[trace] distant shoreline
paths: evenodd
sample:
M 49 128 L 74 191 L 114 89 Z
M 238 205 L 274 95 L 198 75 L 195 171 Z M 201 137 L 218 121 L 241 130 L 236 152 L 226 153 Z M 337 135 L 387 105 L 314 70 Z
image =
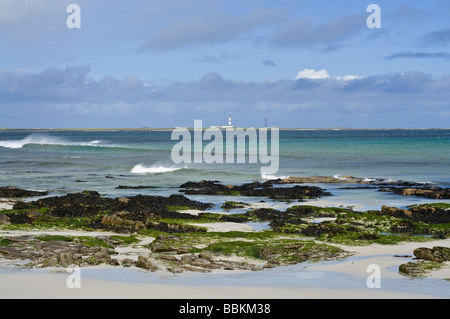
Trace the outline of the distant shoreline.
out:
M 0 132 L 24 132 L 28 131 L 35 132 L 52 132 L 75 131 L 95 132 L 106 131 L 171 131 L 177 128 L 180 128 L 192 130 L 195 128 L 189 127 L 168 127 L 166 128 L 54 128 L 10 128 L 0 128 Z M 279 127 L 278 129 L 281 131 L 338 131 L 342 130 L 349 131 L 355 130 L 356 131 L 376 131 L 399 130 L 450 130 L 450 128 L 349 128 L 345 127 L 329 128 L 283 128 Z M 204 127 L 204 130 L 211 127 Z M 277 128 L 275 127 L 266 127 L 269 128 Z M 247 130 L 247 127 L 242 128 Z M 239 128 L 238 126 L 233 128 Z M 255 127 L 257 129 L 261 129 L 256 127 Z

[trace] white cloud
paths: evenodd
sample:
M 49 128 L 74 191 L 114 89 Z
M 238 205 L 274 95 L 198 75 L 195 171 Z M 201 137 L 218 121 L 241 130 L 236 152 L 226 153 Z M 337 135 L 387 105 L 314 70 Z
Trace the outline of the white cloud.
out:
M 306 69 L 299 72 L 299 80 L 278 80 L 258 82 L 232 81 L 217 73 L 209 73 L 197 80 L 147 86 L 138 77 L 116 78 L 111 76 L 96 80 L 89 76 L 89 66 L 61 68 L 56 67 L 46 68 L 41 73 L 19 72 L 0 72 L 0 108 L 2 112 L 2 126 L 21 127 L 26 123 L 35 127 L 53 126 L 56 121 L 62 126 L 75 127 L 80 124 L 98 127 L 122 125 L 137 126 L 186 126 L 191 118 L 201 118 L 215 124 L 220 116 L 226 116 L 231 112 L 242 121 L 239 125 L 253 125 L 257 114 L 267 114 L 275 125 L 297 127 L 305 124 L 318 127 L 334 124 L 338 126 L 353 125 L 413 127 L 447 127 L 450 95 L 450 77 L 433 78 L 427 74 L 415 72 L 373 75 L 356 81 L 349 81 L 356 76 L 348 75 L 339 78 L 330 75 L 327 70 Z M 356 118 L 367 122 L 357 122 Z
M 339 76 L 335 78 L 339 80 L 349 81 L 354 80 L 363 79 L 363 77 L 358 75 L 347 75 L 343 76 Z
M 307 68 L 299 72 L 294 80 L 305 79 L 320 80 L 333 78 L 338 80 L 349 81 L 354 80 L 361 79 L 364 77 L 357 75 L 347 75 L 343 76 L 331 77 L 326 69 L 319 70 L 317 71 L 313 69 L 307 69 Z
M 295 79 L 297 80 L 300 79 L 326 79 L 330 78 L 330 76 L 328 72 L 324 69 L 317 71 L 313 69 L 305 69 L 303 70 L 298 72 L 298 73 Z

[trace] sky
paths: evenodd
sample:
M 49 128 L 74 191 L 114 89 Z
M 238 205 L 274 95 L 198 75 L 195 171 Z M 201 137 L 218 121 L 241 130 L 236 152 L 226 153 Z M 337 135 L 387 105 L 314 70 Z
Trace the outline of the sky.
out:
M 283 128 L 433 128 L 450 127 L 450 1 L 438 0 L 433 1 L 289 0 L 126 0 L 0 0 L 0 127 L 17 128 L 124 128 L 193 126 L 195 120 L 202 120 L 204 126 L 228 125 L 228 115 L 232 115 L 232 125 L 239 127 L 264 127 L 266 117 L 268 125 Z M 367 9 L 370 4 L 377 4 L 381 13 L 376 17 Z M 67 7 L 76 3 L 80 9 L 79 20 Z M 367 20 L 380 22 L 379 28 L 370 28 Z M 79 23 L 80 28 L 70 28 L 67 21 Z

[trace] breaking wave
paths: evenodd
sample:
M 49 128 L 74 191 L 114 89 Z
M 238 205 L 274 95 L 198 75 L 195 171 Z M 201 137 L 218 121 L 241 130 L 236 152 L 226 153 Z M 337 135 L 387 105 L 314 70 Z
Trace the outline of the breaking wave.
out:
M 101 141 L 97 140 L 92 141 L 88 142 L 70 142 L 63 139 L 44 135 L 33 134 L 24 138 L 20 140 L 0 141 L 0 147 L 8 148 L 13 149 L 18 149 L 22 148 L 27 145 L 54 145 L 75 146 L 100 146 Z
M 139 165 L 135 165 L 131 170 L 130 173 L 137 174 L 159 174 L 176 171 L 184 168 L 185 167 L 178 168 L 174 167 L 156 166 L 147 167 L 142 165 L 143 164 L 137 164 Z
M 263 179 L 268 180 L 285 179 L 289 177 L 290 176 L 277 176 L 269 174 L 263 173 L 261 175 L 262 180 Z

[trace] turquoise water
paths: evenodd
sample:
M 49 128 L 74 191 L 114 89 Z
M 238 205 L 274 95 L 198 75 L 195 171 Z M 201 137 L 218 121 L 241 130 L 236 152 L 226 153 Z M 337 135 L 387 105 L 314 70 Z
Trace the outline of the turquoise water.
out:
M 300 133 L 296 132 L 287 132 L 286 141 L 280 151 L 283 156 L 283 168 L 285 172 L 296 176 L 302 168 L 306 175 L 316 175 L 337 176 L 351 175 L 360 177 L 397 179 L 425 182 L 435 182 L 441 184 L 448 184 L 450 173 L 450 131 L 430 130 L 389 130 L 387 131 L 321 131 Z
M 51 190 L 57 192 L 66 192 L 90 189 L 113 194 L 120 193 L 115 188 L 119 185 L 135 186 L 139 185 L 156 186 L 151 192 L 170 193 L 176 187 L 189 180 L 212 179 L 235 184 L 264 179 L 260 171 L 262 164 L 257 163 L 189 164 L 174 164 L 171 158 L 172 147 L 179 141 L 171 141 L 171 131 L 51 131 L 47 132 L 27 131 L 0 131 L 0 185 L 8 185 L 26 188 Z M 439 186 L 448 187 L 450 183 L 450 130 L 281 130 L 279 142 L 280 166 L 278 172 L 270 177 L 295 176 L 352 176 L 368 178 L 381 178 L 434 183 Z

